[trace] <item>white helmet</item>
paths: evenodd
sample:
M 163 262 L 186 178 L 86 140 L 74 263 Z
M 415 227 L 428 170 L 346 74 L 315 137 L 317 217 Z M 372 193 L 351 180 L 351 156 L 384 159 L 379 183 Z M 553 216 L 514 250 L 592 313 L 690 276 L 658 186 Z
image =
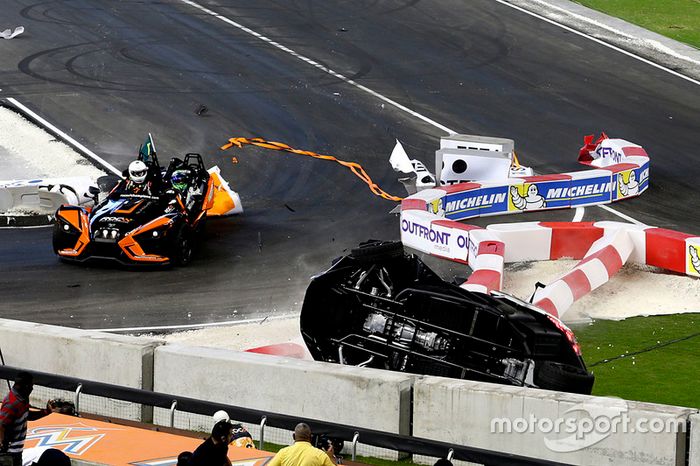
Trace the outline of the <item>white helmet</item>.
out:
M 129 179 L 135 183 L 140 184 L 144 182 L 147 176 L 147 172 L 148 168 L 145 163 L 139 160 L 131 162 L 128 168 L 129 175 Z

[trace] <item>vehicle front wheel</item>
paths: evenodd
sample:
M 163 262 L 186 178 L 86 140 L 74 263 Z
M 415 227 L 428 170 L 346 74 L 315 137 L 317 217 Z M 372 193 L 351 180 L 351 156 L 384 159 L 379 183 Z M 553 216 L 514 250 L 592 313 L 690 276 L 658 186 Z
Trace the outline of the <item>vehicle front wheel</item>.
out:
M 183 266 L 188 265 L 191 261 L 193 253 L 193 244 L 191 232 L 183 225 L 178 230 L 173 242 L 173 252 L 172 257 L 174 265 Z

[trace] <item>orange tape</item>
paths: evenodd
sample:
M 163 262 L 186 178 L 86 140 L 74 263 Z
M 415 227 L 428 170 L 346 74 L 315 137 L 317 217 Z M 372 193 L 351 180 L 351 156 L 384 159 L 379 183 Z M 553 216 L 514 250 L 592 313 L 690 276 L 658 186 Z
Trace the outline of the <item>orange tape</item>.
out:
M 389 194 L 384 191 L 375 183 L 372 180 L 361 165 L 355 162 L 349 162 L 340 160 L 333 156 L 320 154 L 314 152 L 297 149 L 295 149 L 284 143 L 264 140 L 263 138 L 230 138 L 228 143 L 222 146 L 220 150 L 225 150 L 235 146 L 240 148 L 245 144 L 254 145 L 268 149 L 281 151 L 298 154 L 329 161 L 333 161 L 351 170 L 355 175 L 366 183 L 374 194 L 390 201 L 401 201 L 403 198 Z

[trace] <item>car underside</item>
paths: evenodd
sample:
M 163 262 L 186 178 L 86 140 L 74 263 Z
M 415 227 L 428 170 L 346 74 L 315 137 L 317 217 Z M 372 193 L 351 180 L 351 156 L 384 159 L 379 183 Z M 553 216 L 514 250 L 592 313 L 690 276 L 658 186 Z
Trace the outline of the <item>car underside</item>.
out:
M 591 393 L 594 376 L 587 371 L 573 333 L 556 318 L 529 304 L 503 293 L 484 294 L 471 292 L 443 280 L 416 256 L 404 253 L 401 243 L 369 242 L 338 259 L 329 270 L 313 279 L 307 290 L 300 320 L 303 337 L 314 359 L 343 364 L 380 368 L 404 372 L 535 387 L 580 393 Z

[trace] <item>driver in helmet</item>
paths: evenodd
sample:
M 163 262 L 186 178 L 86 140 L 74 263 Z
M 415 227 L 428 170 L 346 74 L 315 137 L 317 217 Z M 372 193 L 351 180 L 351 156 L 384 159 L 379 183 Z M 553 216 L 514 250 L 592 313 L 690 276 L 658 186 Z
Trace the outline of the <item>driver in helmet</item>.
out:
M 171 178 L 171 183 L 174 188 L 180 193 L 183 198 L 187 196 L 187 191 L 189 178 L 189 174 L 187 170 L 177 170 L 172 173 Z
M 145 194 L 150 195 L 152 190 L 152 182 L 147 179 L 149 171 L 148 167 L 142 160 L 135 160 L 130 163 L 128 169 L 128 177 L 125 188 L 128 191 L 135 194 Z
M 186 210 L 191 211 L 197 200 L 199 195 L 201 198 L 201 190 L 192 181 L 193 174 L 190 170 L 180 169 L 173 172 L 171 176 L 171 184 L 179 193 L 184 202 Z

